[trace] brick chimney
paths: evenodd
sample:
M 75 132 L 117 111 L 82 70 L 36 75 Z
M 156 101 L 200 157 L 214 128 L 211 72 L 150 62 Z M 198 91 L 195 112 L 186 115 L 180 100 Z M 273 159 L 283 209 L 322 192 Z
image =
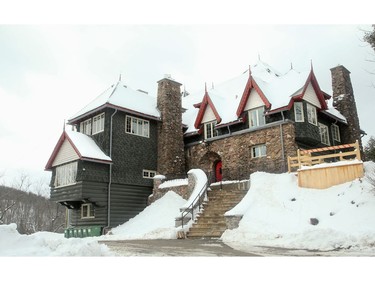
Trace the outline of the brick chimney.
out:
M 184 146 L 182 124 L 182 117 L 181 94 L 180 88 L 181 84 L 172 79 L 169 75 L 164 76 L 166 77 L 158 81 L 157 106 L 161 114 L 161 121 L 158 126 L 158 172 L 168 178 L 172 178 L 185 173 L 185 165 Z
M 361 136 L 359 121 L 356 104 L 350 77 L 350 73 L 344 66 L 340 65 L 331 69 L 332 82 L 333 98 L 333 107 L 346 117 L 348 126 L 342 129 L 341 135 L 342 139 L 342 143 L 353 143 L 358 139 L 361 150 L 363 151 L 362 147 Z

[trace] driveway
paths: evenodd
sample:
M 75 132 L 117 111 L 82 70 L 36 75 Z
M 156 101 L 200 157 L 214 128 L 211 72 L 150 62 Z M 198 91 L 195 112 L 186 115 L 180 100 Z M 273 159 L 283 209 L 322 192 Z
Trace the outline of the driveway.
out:
M 218 239 L 177 239 L 169 240 L 158 239 L 154 240 L 131 240 L 101 241 L 98 242 L 108 246 L 110 250 L 121 256 L 155 256 L 159 257 L 166 256 L 176 256 L 180 257 L 184 256 L 195 257 L 211 257 L 220 256 L 225 257 L 234 256 L 238 257 L 259 256 L 257 255 L 236 250 L 223 243 Z

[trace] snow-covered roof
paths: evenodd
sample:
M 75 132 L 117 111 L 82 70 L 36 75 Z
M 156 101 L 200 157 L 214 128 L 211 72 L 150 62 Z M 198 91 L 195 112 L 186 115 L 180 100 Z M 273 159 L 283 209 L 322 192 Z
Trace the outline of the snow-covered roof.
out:
M 66 131 L 66 133 L 74 146 L 81 157 L 81 158 L 92 159 L 107 161 L 112 161 L 112 159 L 103 152 L 91 137 L 82 133 L 73 131 Z
M 133 112 L 135 114 L 145 115 L 156 119 L 160 119 L 160 113 L 157 109 L 157 101 L 155 96 L 152 96 L 142 91 L 135 90 L 124 84 L 123 81 L 120 81 L 110 87 L 106 90 L 100 95 L 78 112 L 71 117 L 68 121 L 71 123 L 90 113 L 99 109 L 105 106 L 114 107 L 118 108 L 121 110 Z
M 95 162 L 106 163 L 108 164 L 112 162 L 112 159 L 104 153 L 91 137 L 82 133 L 77 132 L 73 131 L 64 131 L 60 137 L 46 165 L 45 170 L 50 170 L 55 165 L 54 162 L 59 153 L 62 146 L 63 146 L 64 142 L 72 152 L 74 157 L 69 160 L 70 161 L 73 159 L 78 159 Z
M 309 79 L 316 79 L 311 70 L 299 72 L 294 69 L 290 69 L 287 73 L 282 74 L 265 63 L 259 60 L 255 65 L 250 67 L 250 69 L 245 71 L 240 75 L 215 86 L 215 88 L 207 90 L 207 93 L 220 118 L 220 124 L 227 124 L 238 120 L 238 110 L 240 103 L 245 91 L 246 86 L 249 81 L 250 73 L 254 83 L 258 86 L 264 97 L 270 104 L 270 111 L 277 111 L 289 105 L 291 99 L 298 97 L 302 94 Z M 198 111 L 191 103 L 189 107 L 185 101 L 186 112 L 183 115 L 184 124 L 189 126 L 185 134 L 197 132 L 197 129 L 193 126 L 198 115 Z M 326 113 L 343 122 L 347 121 L 335 108 L 327 108 Z M 325 106 L 325 99 L 330 97 L 322 91 L 320 94 L 320 102 Z M 316 87 L 319 87 L 316 82 Z

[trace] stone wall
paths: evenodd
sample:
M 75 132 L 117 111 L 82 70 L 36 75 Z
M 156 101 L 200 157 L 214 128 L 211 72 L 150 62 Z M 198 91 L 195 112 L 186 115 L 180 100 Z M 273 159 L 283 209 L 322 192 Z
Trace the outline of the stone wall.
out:
M 160 188 L 161 184 L 167 181 L 167 178 L 163 176 L 156 176 L 154 179 L 154 184 L 152 196 L 151 194 L 148 201 L 148 205 L 163 197 L 167 192 L 172 191 L 179 195 L 186 200 L 188 200 L 194 188 L 195 184 L 195 179 L 193 175 L 189 174 L 188 175 L 188 184 L 182 185 L 175 185 L 170 187 Z
M 208 141 L 197 144 L 186 148 L 186 158 L 188 169 L 199 168 L 209 173 L 213 172 L 214 162 L 221 159 L 223 166 L 223 180 L 229 180 L 248 179 L 251 172 L 262 171 L 273 173 L 287 172 L 287 156 L 296 156 L 297 146 L 294 138 L 295 134 L 294 122 L 286 121 L 256 130 L 249 130 L 240 134 L 233 134 L 229 136 L 208 142 Z M 252 158 L 251 151 L 252 147 L 261 144 L 266 144 L 267 156 L 258 158 Z M 282 147 L 284 145 L 284 157 Z M 281 129 L 283 138 L 281 140 Z

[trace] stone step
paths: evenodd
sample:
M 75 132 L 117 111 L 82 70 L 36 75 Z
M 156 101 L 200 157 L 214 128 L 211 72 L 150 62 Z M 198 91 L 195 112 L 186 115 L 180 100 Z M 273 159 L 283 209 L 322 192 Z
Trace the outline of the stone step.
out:
M 226 224 L 225 222 L 223 223 L 200 223 L 193 225 L 189 231 L 194 229 L 195 230 L 201 230 L 207 229 L 207 230 L 211 229 L 222 230 L 226 230 Z

